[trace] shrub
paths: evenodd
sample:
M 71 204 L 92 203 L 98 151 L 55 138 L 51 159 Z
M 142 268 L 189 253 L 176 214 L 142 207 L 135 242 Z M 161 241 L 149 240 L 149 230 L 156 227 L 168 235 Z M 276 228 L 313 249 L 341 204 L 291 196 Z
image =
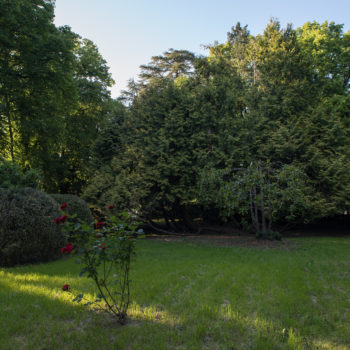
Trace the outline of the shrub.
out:
M 130 303 L 130 281 L 129 276 L 131 259 L 135 252 L 135 242 L 143 233 L 142 229 L 137 229 L 138 225 L 128 213 L 121 213 L 117 216 L 111 216 L 107 222 L 98 222 L 93 225 L 79 222 L 73 223 L 69 220 L 67 215 L 63 212 L 61 217 L 57 217 L 57 224 L 62 225 L 67 234 L 73 239 L 75 246 L 69 243 L 60 250 L 64 254 L 69 254 L 73 251 L 77 254 L 79 258 L 78 262 L 84 265 L 80 275 L 86 274 L 88 278 L 93 280 L 98 290 L 97 298 L 90 300 L 82 294 L 77 295 L 73 301 L 79 302 L 83 301 L 86 306 L 93 304 L 97 305 L 104 311 L 108 312 L 122 324 L 126 322 L 127 311 Z M 62 291 L 70 291 L 70 286 L 66 284 L 62 286 Z
M 0 189 L 0 265 L 5 266 L 11 266 L 17 264 L 29 263 L 47 261 L 58 257 L 60 248 L 65 241 L 64 236 L 59 227 L 53 223 L 59 213 L 58 204 L 52 197 L 38 190 L 31 188 L 21 188 L 19 189 Z
M 75 195 L 67 194 L 51 194 L 52 197 L 60 204 L 66 203 L 68 207 L 64 210 L 70 215 L 76 214 L 78 221 L 81 221 L 89 223 L 93 222 L 93 218 L 91 212 L 89 208 L 84 200 Z

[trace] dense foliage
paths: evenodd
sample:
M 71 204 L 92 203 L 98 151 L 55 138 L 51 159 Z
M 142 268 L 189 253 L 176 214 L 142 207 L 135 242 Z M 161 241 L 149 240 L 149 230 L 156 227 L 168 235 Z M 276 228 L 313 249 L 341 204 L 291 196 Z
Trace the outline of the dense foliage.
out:
M 48 195 L 38 190 L 30 188 L 20 188 L 18 189 L 0 189 L 0 266 L 9 266 L 19 264 L 47 261 L 59 257 L 60 248 L 65 241 L 65 237 L 58 226 L 53 223 L 59 212 L 58 203 Z
M 350 98 L 349 94 L 350 34 L 342 32 L 342 26 L 331 23 L 308 23 L 296 30 L 289 26 L 283 30 L 278 22 L 271 20 L 262 35 L 253 36 L 238 23 L 228 34 L 227 42 L 209 46 L 209 57 L 197 57 L 186 51 L 169 50 L 162 56 L 154 56 L 150 64 L 141 66 L 140 82 L 130 81 L 129 90 L 123 93 L 122 99 L 128 103 L 128 109 L 124 117 L 124 126 L 127 131 L 118 139 L 118 150 L 111 159 L 95 172 L 86 193 L 99 192 L 98 203 L 103 204 L 113 201 L 124 208 L 137 209 L 137 213 L 147 221 L 162 217 L 168 228 L 178 229 L 182 222 L 186 228 L 193 228 L 192 219 L 196 217 L 220 217 L 234 222 L 241 227 L 266 235 L 276 227 L 291 222 L 309 222 L 321 218 L 340 215 L 350 206 Z
M 105 62 L 92 42 L 81 38 L 67 27 L 57 28 L 54 24 L 54 0 L 20 0 L 16 1 L 0 0 L 0 156 L 12 161 L 25 168 L 34 168 L 42 171 L 44 188 L 51 192 L 66 192 L 79 193 L 86 180 L 86 164 L 90 147 L 98 132 L 98 128 L 107 114 L 104 108 L 110 99 L 108 88 L 113 83 Z
M 42 177 L 40 172 L 36 169 L 29 169 L 25 171 L 19 166 L 11 162 L 5 161 L 0 160 L 0 188 L 16 188 L 25 187 L 40 188 L 42 184 Z
M 162 55 L 154 56 L 149 64 L 142 65 L 138 81 L 131 80 L 118 101 L 112 100 L 108 88 L 114 84 L 105 61 L 91 41 L 80 37 L 68 27 L 57 28 L 54 24 L 54 0 L 0 0 L 0 157 L 20 166 L 28 178 L 31 170 L 40 175 L 40 184 L 50 193 L 83 194 L 88 203 L 105 208 L 112 202 L 154 225 L 162 220 L 168 230 L 196 230 L 193 219 L 225 220 L 264 236 L 288 223 L 305 222 L 342 215 L 350 206 L 350 32 L 344 34 L 342 24 L 309 22 L 299 28 L 281 28 L 279 21 L 271 20 L 262 34 L 254 36 L 238 22 L 228 34 L 226 42 L 210 45 L 208 57 L 198 57 L 189 51 L 170 49 Z M 11 181 L 4 180 L 2 186 L 11 187 Z

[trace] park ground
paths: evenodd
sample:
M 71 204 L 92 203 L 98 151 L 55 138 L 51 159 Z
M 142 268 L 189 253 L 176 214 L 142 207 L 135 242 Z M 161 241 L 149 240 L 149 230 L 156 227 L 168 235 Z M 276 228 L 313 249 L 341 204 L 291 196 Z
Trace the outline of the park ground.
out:
M 120 326 L 108 315 L 72 302 L 74 295 L 82 292 L 89 298 L 94 298 L 96 292 L 88 279 L 79 276 L 80 267 L 73 257 L 43 264 L 23 266 L 0 270 L 0 350 L 35 349 L 130 349 L 134 350 L 193 349 L 350 349 L 350 237 L 340 235 L 317 237 L 296 237 L 292 235 L 278 243 L 258 242 L 254 238 L 226 236 L 193 236 L 191 237 L 153 237 L 139 241 L 137 245 L 137 253 L 132 268 L 132 298 L 127 325 Z M 64 292 L 61 288 L 63 284 L 71 285 L 71 293 Z

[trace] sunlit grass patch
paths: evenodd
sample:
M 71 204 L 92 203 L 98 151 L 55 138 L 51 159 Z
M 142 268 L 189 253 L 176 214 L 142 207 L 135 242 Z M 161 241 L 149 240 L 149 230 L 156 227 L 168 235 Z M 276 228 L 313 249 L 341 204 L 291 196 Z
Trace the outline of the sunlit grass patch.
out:
M 126 326 L 120 326 L 109 316 L 94 309 L 72 302 L 73 295 L 61 290 L 62 284 L 71 284 L 73 294 L 84 293 L 87 298 L 95 298 L 96 292 L 87 278 L 77 278 L 81 266 L 74 264 L 74 258 L 43 264 L 0 270 L 0 349 L 331 349 L 350 349 L 350 284 L 349 280 L 350 262 L 350 240 L 346 238 L 297 239 L 297 248 L 292 250 L 269 249 L 263 250 L 239 247 L 221 247 L 191 243 L 144 241 L 138 243 L 138 253 L 132 268 L 132 302 L 129 309 L 129 320 Z

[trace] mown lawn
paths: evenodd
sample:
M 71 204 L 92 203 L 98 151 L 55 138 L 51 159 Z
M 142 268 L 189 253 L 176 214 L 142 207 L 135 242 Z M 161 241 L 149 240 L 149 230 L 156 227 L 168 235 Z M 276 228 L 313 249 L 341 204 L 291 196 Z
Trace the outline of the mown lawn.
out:
M 221 247 L 196 243 L 143 240 L 138 243 L 138 252 L 132 271 L 132 303 L 129 314 L 130 318 L 127 325 L 119 326 L 109 316 L 72 302 L 72 295 L 61 290 L 62 284 L 69 283 L 76 294 L 83 291 L 93 297 L 94 291 L 88 279 L 77 277 L 81 266 L 74 264 L 74 257 L 51 263 L 0 270 L 0 349 L 153 349 L 350 349 L 350 238 L 294 238 L 295 247 L 291 249 L 278 248 L 268 249 L 241 247 Z

